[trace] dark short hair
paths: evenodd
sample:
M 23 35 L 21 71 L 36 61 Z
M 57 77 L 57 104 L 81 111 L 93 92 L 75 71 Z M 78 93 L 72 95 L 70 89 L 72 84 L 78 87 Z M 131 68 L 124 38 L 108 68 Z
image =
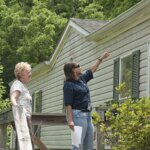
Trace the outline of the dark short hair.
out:
M 75 68 L 76 64 L 77 63 L 71 62 L 70 63 L 66 63 L 64 66 L 64 72 L 66 79 L 66 81 L 69 81 L 74 80 L 73 68 Z

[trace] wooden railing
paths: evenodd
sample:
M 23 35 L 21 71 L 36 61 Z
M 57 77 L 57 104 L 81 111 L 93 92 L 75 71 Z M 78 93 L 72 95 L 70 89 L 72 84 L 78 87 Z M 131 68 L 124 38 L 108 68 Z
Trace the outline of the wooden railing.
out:
M 64 125 L 66 124 L 67 126 L 66 117 L 64 113 L 33 113 L 32 116 L 32 124 L 35 125 Z M 7 127 L 8 125 L 13 123 L 14 122 L 12 110 L 10 109 L 11 110 L 7 110 L 1 113 L 0 114 L 0 150 L 8 150 L 6 149 L 7 133 Z
M 32 124 L 35 125 L 67 125 L 66 117 L 64 113 L 33 113 L 32 116 Z M 13 116 L 12 111 L 11 109 L 1 113 L 0 114 L 0 150 L 7 150 L 6 147 L 7 133 L 6 135 L 7 126 L 12 123 L 13 123 Z M 97 129 L 97 133 L 96 150 L 105 150 L 105 147 L 103 139 L 103 135 L 100 131 L 100 128 L 98 124 Z M 108 108 L 106 107 L 99 107 L 95 109 L 100 115 L 103 122 L 105 122 L 105 113 Z

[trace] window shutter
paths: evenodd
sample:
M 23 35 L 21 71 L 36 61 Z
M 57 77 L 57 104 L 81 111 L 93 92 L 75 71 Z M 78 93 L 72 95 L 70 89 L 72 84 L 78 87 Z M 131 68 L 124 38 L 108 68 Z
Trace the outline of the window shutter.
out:
M 36 111 L 34 109 L 34 105 L 35 93 L 33 93 L 32 96 L 32 112 Z
M 138 50 L 132 53 L 132 85 L 131 83 L 132 88 L 130 89 L 132 89 L 131 94 L 131 96 L 134 100 L 139 99 L 139 73 L 140 59 L 140 50 Z
M 118 58 L 114 60 L 114 71 L 113 84 L 113 100 L 119 100 L 119 94 L 115 92 L 117 91 L 115 89 L 119 84 L 119 70 L 120 62 L 120 58 Z
M 40 90 L 39 93 L 39 103 L 38 112 L 42 112 L 42 90 Z M 37 136 L 40 140 L 41 134 L 41 126 L 38 126 L 39 129 L 37 130 L 39 130 L 37 134 Z
M 35 112 L 41 112 L 42 110 L 42 90 L 41 90 L 37 93 L 34 94 L 36 95 L 35 102 L 35 106 L 36 104 L 35 108 Z
M 42 112 L 42 90 L 39 91 L 39 95 L 40 99 L 39 97 L 40 101 L 39 99 L 39 106 L 40 104 L 39 108 L 39 112 Z

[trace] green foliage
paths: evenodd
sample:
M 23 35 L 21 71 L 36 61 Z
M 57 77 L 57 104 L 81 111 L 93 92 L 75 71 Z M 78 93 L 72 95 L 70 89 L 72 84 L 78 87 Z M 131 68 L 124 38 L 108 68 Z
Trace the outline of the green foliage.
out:
M 111 19 L 115 17 L 131 7 L 137 3 L 141 1 L 142 0 L 99 0 L 101 4 L 103 7 L 102 11 L 103 11 L 105 17 Z
M 67 19 L 61 17 L 47 8 L 46 3 L 36 0 L 32 1 L 32 6 L 27 11 L 26 6 L 29 1 L 28 0 L 10 1 L 6 1 L 0 0 L 0 46 L 1 44 L 0 51 L 0 64 L 2 64 L 4 68 L 4 71 L 2 75 L 3 80 L 6 87 L 6 97 L 8 97 L 9 89 L 8 83 L 14 79 L 13 71 L 16 63 L 22 61 L 26 61 L 30 63 L 33 67 L 37 64 L 44 61 L 49 59 L 54 50 L 62 32 L 67 21 Z
M 1 99 L 0 102 L 0 112 L 4 111 L 10 108 L 10 100 L 8 99 L 2 101 Z
M 5 92 L 5 87 L 3 86 L 3 82 L 1 78 L 0 79 L 0 112 L 1 112 L 9 108 L 10 108 L 10 100 L 9 99 L 5 99 L 4 101 L 3 96 L 3 95 Z M 0 64 L 0 76 L 1 76 L 3 69 L 3 68 Z
M 58 16 L 53 12 L 43 7 L 38 3 L 36 4 L 35 4 L 29 14 L 30 18 L 29 17 L 29 22 L 26 26 L 25 36 L 24 37 L 22 46 L 18 47 L 17 52 L 21 57 L 23 59 L 25 55 L 29 63 L 32 59 L 32 62 L 30 62 L 36 64 L 45 60 L 49 59 L 49 58 L 53 51 L 55 46 L 56 46 L 56 41 L 58 41 L 59 36 L 62 32 L 63 27 L 67 20 L 62 18 Z
M 3 86 L 3 82 L 1 78 L 0 79 L 0 113 L 10 108 L 10 100 L 8 99 L 3 99 L 3 96 L 5 92 L 5 87 Z M 7 128 L 7 138 L 8 136 L 7 141 L 7 147 L 10 143 L 10 134 L 11 132 L 10 131 L 11 129 L 9 125 Z M 0 64 L 0 77 L 3 71 L 3 68 Z
M 106 113 L 106 119 L 109 124 L 109 126 L 103 123 L 101 123 L 100 128 L 101 130 L 104 134 L 105 142 L 112 147 L 112 150 L 134 150 L 132 149 L 141 150 L 148 150 L 150 147 L 150 142 L 149 144 L 150 138 L 150 98 L 146 98 L 144 97 L 139 100 L 135 101 L 128 97 L 130 96 L 128 92 L 128 90 L 126 90 L 126 83 L 124 82 L 117 87 L 116 86 L 116 90 L 118 94 L 122 94 L 126 95 L 126 99 L 123 100 L 122 103 L 117 100 L 118 101 L 111 101 L 107 102 L 107 104 L 110 108 Z
M 9 149 L 10 145 L 11 140 L 10 142 L 11 138 L 12 126 L 9 124 L 7 127 L 7 141 L 6 145 Z
M 120 94 L 121 99 L 122 98 L 126 98 L 130 96 L 131 96 L 129 89 L 126 83 L 124 82 L 120 84 L 119 85 L 119 86 L 115 88 L 116 92 L 116 93 Z
M 94 125 L 98 125 L 100 123 L 101 119 L 99 114 L 95 111 L 93 112 L 92 113 L 92 120 Z
M 59 15 L 66 18 L 72 18 L 72 17 L 76 18 L 80 18 L 85 19 L 83 18 L 90 19 L 104 19 L 104 17 L 102 11 L 102 7 L 98 0 L 61 0 L 63 1 L 57 0 L 47 0 L 47 3 L 50 9 L 57 13 Z
M 110 145 L 111 146 L 113 150 L 134 150 L 132 149 L 141 150 L 148 150 L 150 147 L 150 142 L 149 144 L 150 138 L 150 98 L 142 98 L 141 100 L 135 101 L 134 101 L 130 99 L 126 99 L 123 103 L 119 104 L 113 104 L 111 108 L 106 112 L 106 116 L 107 120 L 110 124 L 110 126 L 106 126 L 105 124 L 101 124 L 101 129 L 104 134 L 105 140 L 106 138 L 106 143 Z
M 3 85 L 2 86 L 3 82 L 1 78 L 0 79 L 0 100 L 2 100 L 3 93 L 5 92 L 5 89 Z M 3 68 L 0 64 L 0 76 L 2 74 L 2 70 Z
M 31 63 L 36 64 L 45 60 L 49 59 L 50 56 L 53 51 L 57 41 L 58 41 L 59 35 L 61 34 L 65 24 L 66 24 L 67 20 L 61 17 L 60 17 L 46 8 L 44 4 L 43 4 L 39 1 L 34 1 L 34 5 L 33 5 L 31 10 L 27 13 L 22 10 L 21 8 L 16 5 L 12 6 L 13 7 L 8 7 L 5 5 L 3 5 L 4 9 L 2 10 L 1 11 L 1 28 L 3 35 L 1 37 L 4 47 L 0 48 L 0 53 L 3 57 L 1 58 L 7 58 L 5 57 L 7 54 L 9 57 L 8 61 L 11 61 L 7 64 L 13 64 L 13 68 L 17 61 L 27 61 Z M 1 59 L 3 66 L 4 64 L 4 68 L 9 68 L 4 62 L 5 60 Z M 8 51 L 10 54 L 8 55 Z
M 102 11 L 102 7 L 99 5 L 101 4 L 95 3 L 94 2 L 89 4 L 85 7 L 80 7 L 78 8 L 78 12 L 75 17 L 77 18 L 92 19 L 99 19 L 104 20 L 103 12 Z

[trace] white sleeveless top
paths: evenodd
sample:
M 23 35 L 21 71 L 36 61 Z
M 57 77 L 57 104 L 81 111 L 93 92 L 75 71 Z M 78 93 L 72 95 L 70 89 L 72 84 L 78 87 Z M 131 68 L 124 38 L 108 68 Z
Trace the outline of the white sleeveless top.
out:
M 27 89 L 26 85 L 22 83 L 22 82 L 17 79 L 13 82 L 13 83 L 10 89 L 10 94 L 11 94 L 15 91 L 20 91 L 20 95 L 18 101 L 17 99 L 17 104 L 23 106 L 25 108 L 26 112 L 26 116 L 31 116 L 32 110 L 32 98 L 30 94 L 28 89 Z

